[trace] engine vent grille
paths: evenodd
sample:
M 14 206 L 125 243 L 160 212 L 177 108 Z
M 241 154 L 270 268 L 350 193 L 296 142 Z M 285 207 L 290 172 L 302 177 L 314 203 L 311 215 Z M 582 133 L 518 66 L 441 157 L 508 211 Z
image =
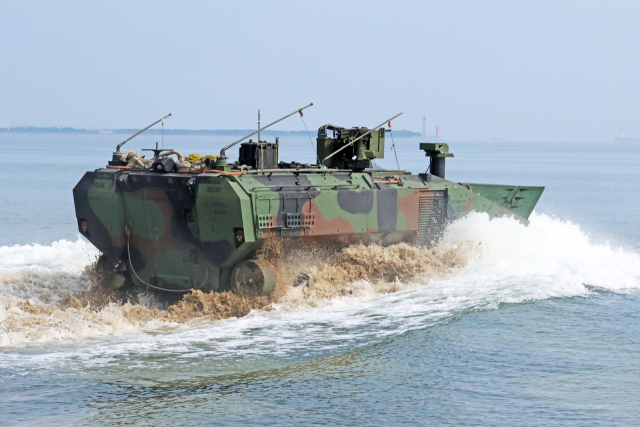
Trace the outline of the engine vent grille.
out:
M 445 221 L 445 213 L 444 192 L 435 192 L 421 195 L 419 201 L 419 220 L 418 243 L 420 245 L 430 247 L 436 244 L 442 238 Z

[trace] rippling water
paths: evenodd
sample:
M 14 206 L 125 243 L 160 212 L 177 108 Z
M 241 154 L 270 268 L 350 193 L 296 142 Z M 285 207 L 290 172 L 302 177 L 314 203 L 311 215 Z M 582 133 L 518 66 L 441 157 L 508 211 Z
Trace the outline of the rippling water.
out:
M 44 315 L 31 313 L 25 302 L 54 304 L 67 292 L 76 293 L 90 286 L 83 269 L 95 259 L 96 250 L 76 236 L 71 191 L 84 170 L 102 166 L 113 147 L 113 136 L 1 136 L 0 145 L 6 154 L 29 148 L 41 153 L 42 168 L 51 172 L 46 181 L 12 164 L 1 164 L 0 178 L 5 185 L 0 195 L 0 341 L 0 412 L 4 424 L 126 424 L 385 425 L 453 424 L 458 425 L 635 425 L 639 423 L 640 283 L 640 190 L 631 183 L 640 178 L 640 148 L 579 144 L 451 144 L 456 157 L 447 166 L 448 177 L 457 181 L 541 185 L 548 186 L 528 228 L 507 218 L 490 221 L 483 214 L 472 214 L 447 228 L 444 245 L 464 247 L 470 241 L 476 249 L 468 264 L 443 278 L 407 283 L 398 292 L 384 294 L 363 280 L 353 295 L 334 298 L 312 306 L 288 307 L 215 322 L 130 322 L 115 306 L 89 315 L 72 309 Z M 401 166 L 416 172 L 424 169 L 424 159 L 414 155 L 418 141 L 397 141 Z M 283 140 L 282 156 L 310 162 L 305 141 Z M 200 137 L 171 144 L 204 154 L 210 142 Z M 17 320 L 24 321 L 19 328 L 6 328 Z

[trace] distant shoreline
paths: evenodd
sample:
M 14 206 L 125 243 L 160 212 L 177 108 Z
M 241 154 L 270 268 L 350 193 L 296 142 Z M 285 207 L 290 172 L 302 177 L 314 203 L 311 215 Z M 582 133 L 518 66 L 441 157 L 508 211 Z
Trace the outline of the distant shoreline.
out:
M 13 127 L 11 128 L 0 128 L 0 133 L 46 134 L 81 134 L 104 135 L 133 135 L 141 129 L 102 129 L 98 130 L 82 129 L 77 129 L 69 127 Z M 175 129 L 164 129 L 164 135 L 203 136 L 236 136 L 240 137 L 251 133 L 256 129 L 216 130 L 197 130 Z M 269 136 L 296 137 L 308 137 L 307 131 L 291 131 L 263 130 L 260 135 Z M 405 130 L 393 130 L 393 136 L 400 138 L 408 138 L 421 136 L 420 132 L 416 132 Z M 149 129 L 144 134 L 157 135 L 162 135 L 162 129 Z M 308 131 L 315 138 L 316 131 Z

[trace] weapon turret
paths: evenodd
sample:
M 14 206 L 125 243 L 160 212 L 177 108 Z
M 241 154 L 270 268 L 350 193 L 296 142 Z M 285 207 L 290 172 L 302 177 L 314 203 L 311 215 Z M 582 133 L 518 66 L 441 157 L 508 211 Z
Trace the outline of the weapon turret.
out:
M 375 158 L 384 158 L 384 144 L 385 130 L 380 128 L 387 123 L 391 127 L 390 122 L 402 114 L 402 112 L 371 129 L 355 127 L 350 129 L 341 128 L 334 125 L 325 125 L 318 130 L 317 149 L 318 158 L 322 158 L 320 166 L 324 167 L 342 169 L 351 169 L 355 171 L 361 171 L 372 166 L 371 160 Z M 327 134 L 327 130 L 333 131 L 333 137 L 329 138 Z
M 325 159 L 324 166 L 329 168 L 363 170 L 372 167 L 372 160 L 376 158 L 384 158 L 385 129 L 380 129 L 372 131 L 365 127 L 355 127 L 349 129 L 328 124 L 319 128 L 318 132 L 317 145 L 318 158 Z M 357 138 L 361 138 L 349 146 L 346 146 Z M 341 149 L 343 149 L 334 156 L 329 156 Z

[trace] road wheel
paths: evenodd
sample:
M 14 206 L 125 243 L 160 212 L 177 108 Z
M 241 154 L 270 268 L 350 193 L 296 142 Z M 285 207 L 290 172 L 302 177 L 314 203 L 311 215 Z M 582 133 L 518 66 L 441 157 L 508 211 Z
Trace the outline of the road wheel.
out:
M 246 260 L 239 263 L 232 272 L 231 276 L 232 286 L 235 293 L 245 297 L 252 297 L 261 295 L 265 295 L 275 289 L 276 279 L 276 274 L 275 269 L 269 262 L 254 260 Z

